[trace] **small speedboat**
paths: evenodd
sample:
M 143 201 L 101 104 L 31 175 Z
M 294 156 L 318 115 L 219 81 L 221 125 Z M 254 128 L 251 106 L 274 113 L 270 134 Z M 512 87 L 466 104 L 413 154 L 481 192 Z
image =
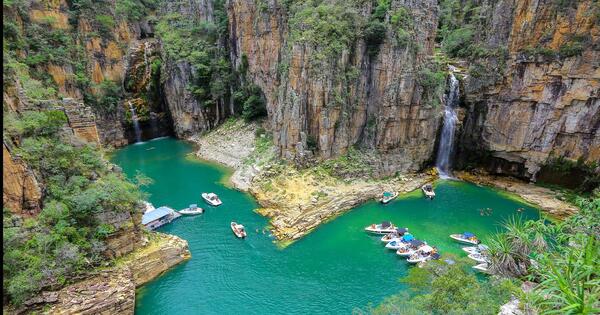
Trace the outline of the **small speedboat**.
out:
M 372 224 L 369 226 L 365 227 L 365 231 L 372 233 L 379 234 L 387 234 L 392 233 L 396 230 L 396 226 L 394 226 L 391 222 L 387 221 L 384 221 L 380 224 Z
M 481 272 L 490 274 L 488 267 L 489 269 L 489 264 L 487 263 L 482 263 L 477 265 L 476 265 L 472 267 L 474 269 Z
M 488 246 L 482 244 L 478 244 L 480 245 L 464 247 L 461 249 L 469 254 L 476 253 L 481 253 L 486 251 L 489 249 Z
M 180 210 L 179 213 L 185 215 L 194 215 L 201 214 L 205 211 L 203 209 L 199 207 L 195 204 L 192 204 L 187 208 Z
M 425 196 L 431 199 L 432 199 L 435 197 L 435 193 L 431 184 L 426 184 L 422 186 L 422 191 L 424 192 Z
M 400 229 L 395 229 L 397 230 L 393 232 L 385 235 L 381 238 L 381 241 L 386 243 L 396 239 L 400 239 L 404 234 L 408 233 L 408 228 L 398 228 Z
M 246 232 L 244 226 L 235 222 L 231 222 L 231 228 L 234 234 L 239 238 L 245 238 L 246 236 Z
M 472 259 L 480 263 L 489 263 L 489 261 L 488 257 L 480 253 L 473 253 L 468 255 L 468 258 Z
M 422 241 L 414 239 L 409 242 L 408 241 L 408 246 L 402 247 L 397 250 L 396 254 L 400 256 L 406 256 L 404 257 L 410 256 L 420 250 L 423 247 L 428 245 Z
M 398 196 L 398 192 L 387 192 L 387 191 L 383 193 L 381 201 L 384 204 L 386 204 Z
M 218 206 L 222 204 L 222 203 L 218 196 L 214 193 L 202 193 L 201 195 L 204 200 L 208 203 L 213 206 Z
M 406 262 L 413 263 L 417 263 L 424 262 L 428 260 L 433 259 L 433 254 L 436 254 L 436 250 L 432 247 L 428 245 L 425 244 L 420 247 L 411 255 L 409 257 Z
M 474 234 L 469 232 L 465 232 L 461 234 L 451 234 L 450 236 L 451 238 L 460 242 L 465 243 L 476 245 L 478 245 L 480 242 Z
M 409 246 L 408 243 L 406 243 L 400 240 L 400 239 L 396 239 L 389 242 L 384 246 L 389 249 L 397 250 L 403 247 Z

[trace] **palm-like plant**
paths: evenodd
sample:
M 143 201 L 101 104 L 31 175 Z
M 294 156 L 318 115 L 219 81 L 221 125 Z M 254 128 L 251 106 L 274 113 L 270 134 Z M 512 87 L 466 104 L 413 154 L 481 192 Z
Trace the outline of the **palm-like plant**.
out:
M 542 260 L 542 266 L 539 270 L 542 281 L 536 291 L 545 298 L 539 303 L 542 314 L 600 314 L 600 265 L 599 244 L 593 235 L 588 235 L 585 240 L 581 240 L 582 236 L 576 241 L 580 246 L 578 251 L 568 247 L 561 253 L 567 256 L 551 255 Z

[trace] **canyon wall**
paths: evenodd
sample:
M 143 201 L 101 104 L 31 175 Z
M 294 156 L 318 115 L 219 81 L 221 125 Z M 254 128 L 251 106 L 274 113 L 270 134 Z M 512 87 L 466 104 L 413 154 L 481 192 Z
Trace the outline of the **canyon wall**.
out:
M 437 6 L 435 1 L 392 1 L 383 23 L 390 23 L 395 12 L 407 12 L 413 30 L 408 44 L 397 43 L 395 29 L 388 27 L 376 53 L 371 53 L 363 37 L 357 36 L 337 54 L 323 56 L 330 49 L 327 42 L 314 42 L 299 40 L 293 34 L 294 30 L 310 27 L 302 24 L 290 31 L 290 8 L 276 1 L 228 1 L 228 10 L 232 61 L 237 68 L 247 62 L 247 75 L 265 94 L 270 125 L 279 155 L 284 158 L 299 161 L 312 157 L 313 150 L 319 160 L 341 155 L 354 146 L 376 153 L 377 158 L 373 160 L 383 174 L 420 169 L 432 156 L 441 108 L 423 99 L 423 88 L 417 75 L 427 64 L 432 54 L 437 23 Z M 371 18 L 372 3 L 366 2 L 352 9 L 356 23 L 364 23 Z
M 465 96 L 464 119 L 458 145 L 458 162 L 463 166 L 474 156 L 492 172 L 512 175 L 533 180 L 549 159 L 561 157 L 590 163 L 600 161 L 600 29 L 598 22 L 598 4 L 593 1 L 579 1 L 559 9 L 556 1 L 502 1 L 488 5 L 490 10 L 482 40 L 489 48 L 507 47 L 507 57 L 504 66 L 496 67 L 498 72 L 491 75 L 471 74 L 464 80 Z M 488 72 L 501 62 L 496 58 L 478 60 Z M 569 48 L 578 50 L 574 54 Z

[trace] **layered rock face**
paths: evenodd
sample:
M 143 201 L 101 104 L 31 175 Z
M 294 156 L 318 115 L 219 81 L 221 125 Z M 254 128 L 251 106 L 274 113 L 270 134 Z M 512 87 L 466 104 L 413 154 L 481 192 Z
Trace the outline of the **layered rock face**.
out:
M 303 160 L 311 155 L 311 141 L 316 148 L 317 157 L 325 159 L 343 154 L 353 145 L 380 153 L 381 159 L 376 160 L 384 174 L 419 169 L 432 155 L 440 110 L 422 99 L 423 89 L 417 79 L 417 73 L 424 65 L 432 51 L 437 24 L 437 6 L 435 1 L 392 1 L 390 12 L 401 7 L 406 9 L 414 21 L 415 34 L 411 40 L 423 45 L 415 51 L 407 45 L 396 45 L 392 31 L 388 30 L 377 54 L 371 56 L 363 39 L 359 38 L 338 55 L 319 64 L 314 63 L 325 48 L 318 44 L 298 43 L 291 40 L 286 9 L 276 2 L 268 2 L 267 8 L 255 1 L 229 1 L 228 6 L 232 60 L 237 67 L 247 62 L 247 76 L 261 88 L 265 95 L 271 128 L 279 155 L 287 159 Z M 366 20 L 371 13 L 371 4 L 366 2 L 358 13 Z M 391 12 L 385 18 L 390 19 Z
M 163 92 L 165 101 L 173 118 L 173 127 L 176 135 L 181 138 L 187 138 L 197 133 L 210 130 L 221 123 L 231 112 L 225 108 L 225 101 L 223 97 L 214 98 L 215 106 L 204 106 L 198 98 L 192 92 L 190 88 L 198 78 L 194 67 L 189 60 L 168 55 L 163 48 L 164 74 Z M 181 20 L 194 21 L 194 25 L 214 22 L 214 0 L 194 0 L 185 2 L 165 2 L 161 7 L 160 16 L 177 15 Z M 214 54 L 211 58 L 218 58 Z M 223 42 L 218 45 L 223 46 Z
M 34 215 L 40 212 L 41 208 L 41 199 L 42 195 L 41 188 L 35 176 L 25 163 L 16 157 L 12 156 L 5 143 L 3 143 L 3 205 L 12 212 L 22 215 Z
M 143 285 L 171 267 L 191 257 L 188 248 L 187 242 L 175 236 L 156 233 L 148 244 L 123 258 L 117 267 L 95 273 L 86 279 L 73 284 L 58 291 L 44 292 L 37 297 L 27 301 L 22 308 L 9 312 L 18 314 L 35 312 L 47 308 L 49 309 L 43 313 L 57 314 L 134 314 L 136 288 Z
M 500 80 L 487 86 L 485 80 L 472 76 L 465 80 L 466 96 L 466 109 L 459 144 L 459 161 L 468 160 L 471 155 L 485 155 L 483 163 L 494 173 L 513 175 L 534 180 L 538 172 L 550 157 L 563 157 L 574 160 L 580 159 L 587 162 L 600 162 L 600 52 L 599 48 L 600 32 L 593 1 L 580 1 L 559 10 L 553 1 L 502 1 L 493 5 L 485 41 L 490 47 L 508 47 L 508 59 Z M 563 51 L 575 41 L 582 45 L 582 52 L 571 57 Z M 537 45 L 545 50 L 543 55 L 527 52 Z

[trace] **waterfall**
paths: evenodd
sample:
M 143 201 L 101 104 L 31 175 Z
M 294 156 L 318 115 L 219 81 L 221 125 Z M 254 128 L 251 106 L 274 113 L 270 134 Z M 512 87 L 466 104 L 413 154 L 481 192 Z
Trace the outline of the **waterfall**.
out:
M 134 127 L 136 138 L 136 143 L 139 142 L 141 142 L 141 130 L 139 124 L 138 118 L 136 114 L 135 109 L 130 100 L 128 102 L 132 117 L 131 116 Z
M 453 144 L 456 124 L 458 120 L 456 110 L 459 99 L 459 82 L 454 75 L 454 67 L 449 66 L 450 73 L 449 82 L 449 91 L 445 98 L 444 118 L 437 156 L 436 165 L 441 178 L 446 178 L 450 177 L 451 159 L 453 148 Z

